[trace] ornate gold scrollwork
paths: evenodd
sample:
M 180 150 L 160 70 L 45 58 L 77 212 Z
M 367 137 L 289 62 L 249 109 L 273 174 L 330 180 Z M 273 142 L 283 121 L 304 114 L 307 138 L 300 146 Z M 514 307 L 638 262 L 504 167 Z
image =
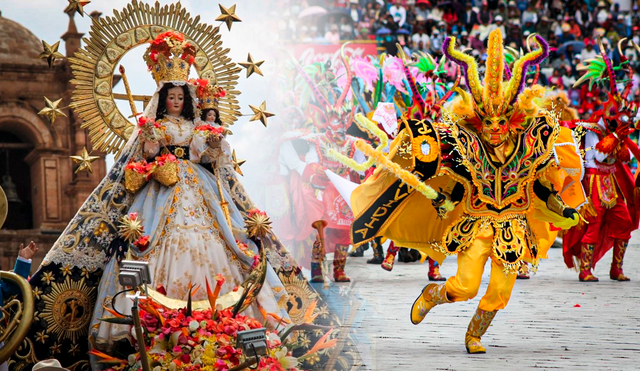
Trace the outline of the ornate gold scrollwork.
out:
M 4 341 L 5 345 L 0 350 L 0 364 L 5 362 L 16 352 L 23 342 L 29 330 L 34 317 L 34 299 L 31 287 L 27 281 L 22 277 L 14 273 L 1 271 L 0 274 L 1 279 L 17 286 L 21 292 L 22 302 L 17 299 L 14 299 L 4 305 L 1 310 L 4 318 L 8 318 L 8 322 L 7 326 L 0 330 L 0 343 Z

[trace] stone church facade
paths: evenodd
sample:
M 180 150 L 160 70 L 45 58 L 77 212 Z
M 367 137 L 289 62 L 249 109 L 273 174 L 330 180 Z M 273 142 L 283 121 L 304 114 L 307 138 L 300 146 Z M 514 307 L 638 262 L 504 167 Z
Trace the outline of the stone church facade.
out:
M 80 127 L 82 122 L 70 109 L 62 109 L 68 117 L 58 117 L 52 126 L 47 119 L 37 114 L 44 106 L 44 95 L 52 100 L 63 99 L 60 107 L 68 106 L 73 89 L 70 83 L 72 76 L 68 60 L 57 59 L 50 70 L 46 61 L 38 58 L 43 49 L 40 40 L 24 26 L 0 15 L 0 183 L 7 193 L 11 193 L 7 221 L 0 231 L 0 269 L 7 270 L 12 269 L 20 243 L 27 243 L 32 240 L 38 244 L 39 252 L 33 264 L 34 270 L 77 210 L 95 187 L 105 175 L 106 167 L 103 154 L 93 153 L 102 157 L 93 163 L 93 173 L 83 172 L 74 175 L 75 166 L 68 156 L 79 154 L 85 146 L 91 151 L 88 132 Z M 68 31 L 61 37 L 68 57 L 80 48 L 82 34 L 77 31 L 73 16 L 69 16 Z M 45 40 L 52 44 L 57 40 Z

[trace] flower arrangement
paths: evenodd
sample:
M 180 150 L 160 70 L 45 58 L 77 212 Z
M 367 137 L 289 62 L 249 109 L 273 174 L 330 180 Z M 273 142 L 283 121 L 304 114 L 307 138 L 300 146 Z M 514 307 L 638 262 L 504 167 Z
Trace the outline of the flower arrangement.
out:
M 156 157 L 155 162 L 156 166 L 161 166 L 165 165 L 169 163 L 177 163 L 178 161 L 176 157 L 173 154 L 170 153 L 162 155 Z
M 147 181 L 150 179 L 153 169 L 155 165 L 153 162 L 149 163 L 144 159 L 140 161 L 131 161 L 125 166 L 125 170 L 131 170 L 139 174 L 144 175 Z
M 155 160 L 155 166 L 152 176 L 158 181 L 162 184 L 168 187 L 174 185 L 179 181 L 178 174 L 178 160 L 173 154 L 169 153 L 163 155 L 157 156 Z
M 194 129 L 197 132 L 201 132 L 205 133 L 210 134 L 224 135 L 226 130 L 222 127 L 215 127 L 211 125 L 205 124 L 199 126 Z
M 146 141 L 156 142 L 163 137 L 162 128 L 160 124 L 153 120 L 142 116 L 138 120 L 138 126 L 141 138 Z
M 133 245 L 137 247 L 140 252 L 144 252 L 149 246 L 150 242 L 149 240 L 151 236 L 145 235 L 139 238 L 133 242 Z
M 191 64 L 194 62 L 196 51 L 195 47 L 185 41 L 184 35 L 176 32 L 169 31 L 158 35 L 151 43 L 148 53 L 148 58 L 154 63 L 158 63 L 159 56 L 163 56 L 168 59 L 173 55 L 177 56 Z
M 233 367 L 240 365 L 253 355 L 244 356 L 241 349 L 236 347 L 237 333 L 241 331 L 263 328 L 262 324 L 254 318 L 238 314 L 234 316 L 232 308 L 220 309 L 190 310 L 190 304 L 181 309 L 169 309 L 150 299 L 142 299 L 139 304 L 139 313 L 143 329 L 146 352 L 153 370 L 188 371 L 202 370 L 213 371 L 226 371 Z M 273 371 L 287 371 L 298 370 L 298 361 L 284 344 L 276 331 L 267 331 L 267 354 L 260 357 L 256 370 Z M 98 357 L 102 362 L 113 365 L 107 371 L 126 371 L 141 370 L 140 353 L 130 354 L 126 360 L 113 357 L 94 349 L 90 353 Z M 216 288 L 212 291 L 206 279 L 207 295 L 212 308 L 214 308 L 220 290 L 225 281 L 223 275 L 216 275 Z M 123 316 L 114 311 L 109 311 L 117 317 L 101 319 L 110 322 L 122 322 Z

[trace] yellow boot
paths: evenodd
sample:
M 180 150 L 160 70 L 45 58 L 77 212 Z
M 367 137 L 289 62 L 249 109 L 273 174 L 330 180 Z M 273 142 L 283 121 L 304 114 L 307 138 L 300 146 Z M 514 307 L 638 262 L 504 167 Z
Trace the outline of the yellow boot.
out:
M 419 324 L 426 316 L 431 309 L 438 304 L 448 303 L 452 302 L 447 297 L 445 284 L 437 285 L 439 284 L 428 284 L 423 290 L 420 296 L 415 301 L 411 310 L 411 322 L 415 325 Z
M 486 353 L 486 349 L 482 345 L 480 341 L 481 337 L 484 335 L 491 323 L 497 312 L 496 310 L 491 312 L 482 310 L 478 308 L 475 313 L 470 322 L 465 337 L 465 344 L 468 354 L 479 354 Z

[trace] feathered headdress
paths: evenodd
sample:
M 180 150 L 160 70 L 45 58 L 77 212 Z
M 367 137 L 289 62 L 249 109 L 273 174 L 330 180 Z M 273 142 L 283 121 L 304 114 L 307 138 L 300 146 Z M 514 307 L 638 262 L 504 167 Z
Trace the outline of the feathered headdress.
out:
M 544 89 L 538 85 L 525 89 L 526 73 L 529 67 L 539 65 L 548 55 L 549 47 L 545 40 L 539 35 L 533 35 L 527 40 L 528 44 L 532 38 L 539 48 L 529 52 L 515 61 L 510 72 L 511 76 L 508 82 L 503 82 L 505 71 L 505 56 L 501 31 L 497 29 L 490 33 L 487 53 L 486 70 L 483 83 L 480 80 L 477 63 L 473 57 L 454 49 L 456 39 L 452 36 L 446 39 L 443 46 L 443 52 L 446 57 L 461 67 L 469 93 L 462 91 L 462 100 L 453 108 L 468 123 L 477 128 L 485 117 L 497 117 L 504 116 L 512 127 L 518 127 L 524 123 L 525 117 L 534 115 L 537 111 L 537 106 L 533 103 L 533 99 L 543 97 Z
M 319 120 L 314 120 L 314 124 L 318 127 L 322 128 L 327 126 L 333 130 L 337 129 L 344 123 L 347 128 L 353 123 L 353 107 L 349 102 L 345 102 L 349 91 L 351 88 L 351 83 L 353 79 L 353 73 L 344 55 L 344 48 L 346 44 L 343 44 L 341 51 L 341 59 L 345 67 L 347 76 L 345 86 L 339 97 L 334 102 L 334 104 L 330 104 L 328 99 L 321 93 L 316 84 L 311 78 L 300 64 L 293 58 L 294 65 L 312 92 L 320 108 L 316 113 L 320 116 Z M 341 118 L 336 123 L 331 118 L 332 116 Z

